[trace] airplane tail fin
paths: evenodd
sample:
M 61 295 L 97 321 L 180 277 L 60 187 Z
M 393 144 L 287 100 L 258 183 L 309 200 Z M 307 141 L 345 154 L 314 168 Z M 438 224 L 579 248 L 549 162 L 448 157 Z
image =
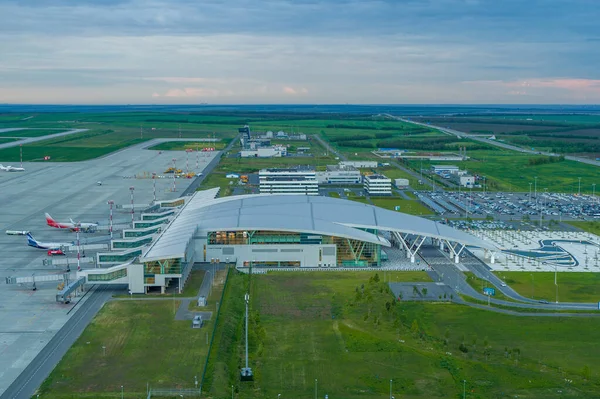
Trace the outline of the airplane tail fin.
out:
M 31 234 L 32 233 L 27 233 L 26 238 L 27 236 L 28 245 L 33 246 L 37 246 L 37 242 L 33 237 Z
M 56 221 L 47 213 L 45 213 L 45 217 L 48 225 L 51 226 L 55 225 L 56 223 Z

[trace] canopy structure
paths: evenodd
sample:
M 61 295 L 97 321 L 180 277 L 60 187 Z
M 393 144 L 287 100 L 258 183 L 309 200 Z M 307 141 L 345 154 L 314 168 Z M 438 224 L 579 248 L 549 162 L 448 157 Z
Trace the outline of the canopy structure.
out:
M 490 242 L 434 221 L 353 201 L 320 196 L 259 194 L 216 198 L 219 189 L 211 189 L 195 193 L 171 223 L 162 233 L 142 257 L 143 262 L 169 258 L 183 258 L 187 247 L 198 229 L 216 231 L 239 231 L 262 230 L 312 233 L 358 240 L 390 247 L 390 241 L 378 235 L 373 231 L 389 231 L 395 239 L 402 243 L 412 258 L 426 238 L 432 238 L 448 245 L 453 256 L 457 257 L 465 246 L 474 246 L 495 252 L 499 249 Z M 415 239 L 411 242 L 409 236 Z

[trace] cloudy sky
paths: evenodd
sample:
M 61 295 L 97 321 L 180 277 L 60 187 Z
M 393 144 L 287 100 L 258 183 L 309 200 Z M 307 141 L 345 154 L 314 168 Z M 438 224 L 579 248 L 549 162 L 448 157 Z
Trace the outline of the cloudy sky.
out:
M 357 104 L 532 103 L 600 104 L 600 5 L 597 0 L 233 0 L 226 1 L 208 0 L 0 0 L 0 103 L 170 104 L 199 103 L 353 103 Z

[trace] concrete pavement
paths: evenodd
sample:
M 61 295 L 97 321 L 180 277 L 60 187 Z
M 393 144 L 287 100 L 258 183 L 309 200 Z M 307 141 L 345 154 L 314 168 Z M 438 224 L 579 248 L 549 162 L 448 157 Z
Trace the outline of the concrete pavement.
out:
M 40 141 L 51 139 L 64 136 L 73 134 L 87 131 L 89 129 L 70 129 L 70 130 L 59 133 L 38 137 L 23 138 L 17 141 L 0 144 L 0 149 L 8 148 Z M 20 130 L 19 128 L 15 130 Z

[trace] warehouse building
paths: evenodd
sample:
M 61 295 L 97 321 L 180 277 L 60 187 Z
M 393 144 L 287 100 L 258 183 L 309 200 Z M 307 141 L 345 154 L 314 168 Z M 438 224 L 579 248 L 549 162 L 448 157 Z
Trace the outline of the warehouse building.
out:
M 298 167 L 294 168 L 263 169 L 259 171 L 259 188 L 261 194 L 293 194 L 318 195 L 319 187 L 315 169 L 310 167 Z

